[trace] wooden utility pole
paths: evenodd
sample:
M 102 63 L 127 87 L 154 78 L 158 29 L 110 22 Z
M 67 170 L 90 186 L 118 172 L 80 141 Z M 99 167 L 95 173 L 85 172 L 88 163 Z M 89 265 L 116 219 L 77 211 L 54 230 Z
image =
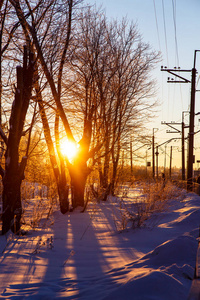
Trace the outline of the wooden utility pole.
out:
M 154 148 L 154 129 L 153 129 L 152 144 L 152 174 L 153 180 L 155 177 L 155 163 Z
M 184 117 L 184 113 L 188 112 L 187 113 L 189 112 L 187 111 L 183 111 L 182 114 L 182 180 L 185 180 L 185 136 L 184 129 L 189 127 L 190 126 L 185 126 Z
M 172 162 L 172 147 L 171 145 L 170 152 L 170 161 L 169 172 L 169 176 L 171 180 L 171 176 Z
M 152 143 L 152 176 L 154 180 L 155 176 L 155 142 L 154 131 L 159 129 L 155 128 L 153 128 Z
M 191 191 L 192 190 L 193 182 L 193 162 L 194 164 L 193 157 L 194 138 L 194 125 L 195 107 L 195 101 L 196 83 L 196 79 L 195 58 L 194 63 L 194 67 L 192 70 L 191 92 L 190 115 L 189 134 L 189 148 L 188 159 L 187 178 L 187 190 Z M 195 57 L 196 59 L 196 54 Z
M 185 127 L 183 120 L 182 123 L 182 148 L 181 146 L 182 154 L 182 180 L 185 180 L 185 148 L 184 133 L 184 127 L 185 129 L 184 125 Z
M 177 133 L 181 134 L 182 138 L 181 136 L 182 144 L 181 142 L 182 162 L 182 180 L 185 180 L 185 144 L 184 129 L 189 127 L 190 126 L 185 126 L 184 119 L 184 112 L 182 112 L 182 121 L 181 123 L 177 122 L 169 122 L 171 123 L 165 122 L 161 122 L 162 125 L 166 125 L 170 127 L 170 128 L 174 130 L 168 130 L 165 132 L 170 133 Z M 175 127 L 173 127 L 177 125 L 181 125 L 181 130 L 180 130 Z
M 158 157 L 159 153 L 158 150 L 158 146 L 156 146 L 156 154 L 155 152 L 156 156 L 156 174 L 158 180 Z
M 194 64 L 192 70 L 181 70 L 180 68 L 168 69 L 166 66 L 164 69 L 162 65 L 161 67 L 161 71 L 166 71 L 174 76 L 179 78 L 179 80 L 175 80 L 170 78 L 169 77 L 167 82 L 172 83 L 191 83 L 191 89 L 190 108 L 190 113 L 189 134 L 189 147 L 188 156 L 187 177 L 187 189 L 188 191 L 192 190 L 193 182 L 193 157 L 194 137 L 194 125 L 195 107 L 195 103 L 196 83 L 196 74 L 197 72 L 195 67 L 196 65 L 196 53 L 200 51 L 200 50 L 195 50 L 194 55 Z M 183 77 L 176 73 L 177 72 L 190 72 L 191 74 L 191 81 Z
M 158 165 L 158 157 L 159 153 L 158 152 L 158 148 L 162 146 L 163 145 L 165 145 L 165 152 L 164 167 L 164 173 L 165 175 L 166 160 L 166 148 L 167 144 L 174 140 L 181 139 L 179 138 L 172 138 L 168 140 L 158 145 L 157 145 L 156 149 L 157 149 L 156 153 L 157 157 L 157 167 Z M 157 173 L 158 175 L 158 170 Z
M 132 146 L 132 139 L 130 142 L 130 156 L 131 170 L 131 177 L 133 174 L 133 156 L 132 149 L 133 151 Z

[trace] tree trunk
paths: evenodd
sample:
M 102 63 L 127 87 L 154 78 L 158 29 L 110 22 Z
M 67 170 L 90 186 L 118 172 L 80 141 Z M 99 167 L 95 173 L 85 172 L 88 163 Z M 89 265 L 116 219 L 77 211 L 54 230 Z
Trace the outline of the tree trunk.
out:
M 92 116 L 94 111 L 94 107 L 93 105 L 87 117 L 84 121 L 84 127 L 83 136 L 81 140 L 80 142 L 79 140 L 79 152 L 73 164 L 68 163 L 68 167 L 71 179 L 72 204 L 73 208 L 80 206 L 84 207 L 84 195 L 87 178 L 91 170 L 87 167 L 87 163 L 90 144 L 91 140 L 92 128 Z
M 55 134 L 56 147 L 58 158 L 60 162 L 60 169 L 59 176 L 57 179 L 58 194 L 59 196 L 60 210 L 62 214 L 65 214 L 69 209 L 69 204 L 68 195 L 69 189 L 67 183 L 65 169 L 65 164 L 63 156 L 61 155 L 60 146 L 59 127 L 59 117 L 58 112 L 56 112 L 55 121 L 55 126 L 54 130 Z
M 66 184 L 62 184 L 62 182 L 58 182 L 60 183 L 57 183 L 58 192 L 59 198 L 60 210 L 62 214 L 65 214 L 69 209 L 69 199 L 68 201 L 69 188 Z
M 12 170 L 12 171 L 9 175 L 9 172 L 6 172 L 3 181 L 3 210 L 4 212 L 2 216 L 3 225 L 2 226 L 2 234 L 4 234 L 9 231 L 10 228 L 15 234 L 19 234 L 20 232 L 20 223 L 22 211 L 21 198 L 21 193 L 20 189 L 21 185 L 21 181 L 18 177 L 18 171 L 16 174 L 16 172 Z
M 108 183 L 109 167 L 109 159 L 110 161 L 109 155 L 110 154 L 106 153 L 104 161 L 103 174 L 103 188 L 106 189 L 108 188 L 109 183 Z
M 61 213 L 64 214 L 68 211 L 69 207 L 69 203 L 68 196 L 69 189 L 67 185 L 66 184 L 66 177 L 64 173 L 64 168 L 63 163 L 65 162 L 61 162 L 61 172 L 59 169 L 54 148 L 49 125 L 44 107 L 43 101 L 42 99 L 42 95 L 39 87 L 38 80 L 36 80 L 35 83 L 35 88 L 37 95 L 37 99 L 39 106 L 39 110 L 43 126 L 45 139 L 46 141 L 49 153 L 50 159 L 56 182 L 58 193 L 60 208 Z M 35 68 L 38 75 L 38 71 L 37 66 Z
M 15 94 L 15 99 L 12 106 L 11 114 L 9 122 L 9 134 L 8 139 L 1 131 L 1 136 L 3 137 L 7 147 L 5 155 L 5 171 L 1 169 L 1 174 L 3 181 L 3 210 L 2 219 L 3 223 L 2 228 L 2 234 L 4 234 L 10 229 L 15 233 L 20 234 L 20 222 L 22 210 L 21 199 L 21 193 L 20 191 L 21 183 L 24 177 L 24 172 L 27 161 L 27 157 L 25 155 L 19 163 L 19 147 L 21 136 L 22 138 L 24 124 L 28 108 L 31 95 L 32 87 L 32 81 L 34 69 L 33 68 L 33 57 L 32 53 L 29 53 L 29 64 L 27 67 L 28 57 L 26 46 L 24 48 L 23 67 L 17 67 L 17 88 Z
M 86 163 L 84 166 L 79 164 L 75 164 L 70 166 L 69 171 L 71 179 L 71 183 L 72 203 L 72 207 L 75 208 L 78 206 L 84 207 L 84 195 L 86 182 L 89 171 L 86 165 Z
M 117 173 L 117 164 L 115 163 L 113 163 L 113 171 L 110 187 L 110 191 L 112 195 L 113 196 L 114 196 L 115 188 L 116 179 Z
M 59 198 L 60 208 L 61 213 L 64 214 L 69 210 L 69 201 L 68 197 L 69 193 L 69 188 L 67 184 L 65 170 L 64 160 L 62 158 L 61 161 L 61 168 L 60 172 L 59 179 L 57 179 L 57 185 Z
M 98 158 L 98 166 L 99 180 L 100 187 L 103 187 L 103 176 L 102 167 L 101 158 Z
M 112 176 L 110 186 L 110 191 L 113 196 L 114 196 L 116 182 L 117 176 L 118 167 L 119 155 L 119 150 L 118 150 L 116 159 L 114 159 L 114 155 L 113 153 L 112 169 Z

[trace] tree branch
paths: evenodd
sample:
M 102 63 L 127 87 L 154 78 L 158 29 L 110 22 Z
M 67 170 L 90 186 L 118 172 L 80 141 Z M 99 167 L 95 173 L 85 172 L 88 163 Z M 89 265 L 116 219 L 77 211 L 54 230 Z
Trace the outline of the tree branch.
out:
M 3 179 L 5 172 L 5 171 L 0 164 L 0 174 Z
M 62 55 L 60 64 L 59 68 L 58 81 L 58 94 L 60 98 L 61 92 L 61 84 L 63 68 L 65 60 L 66 54 L 69 44 L 70 36 L 71 32 L 71 28 L 72 12 L 72 4 L 73 0 L 69 0 L 69 17 L 68 21 L 67 36 L 64 48 Z
M 8 139 L 3 130 L 1 126 L 0 127 L 0 135 L 1 137 L 7 146 L 8 140 Z

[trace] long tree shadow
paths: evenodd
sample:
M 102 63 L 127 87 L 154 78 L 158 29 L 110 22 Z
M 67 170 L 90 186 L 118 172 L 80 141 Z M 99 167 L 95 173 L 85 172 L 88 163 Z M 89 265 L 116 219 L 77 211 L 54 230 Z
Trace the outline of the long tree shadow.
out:
M 2 295 L 1 293 L 2 300 L 5 297 L 11 299 L 15 299 L 16 294 L 21 299 L 24 297 L 32 296 L 36 299 L 41 297 L 40 294 L 44 295 L 48 295 L 48 299 L 55 299 L 55 292 L 61 290 L 57 283 L 62 277 L 64 260 L 66 260 L 67 252 L 66 248 L 68 228 L 65 220 L 67 216 L 62 216 L 58 211 L 55 215 L 55 226 L 47 229 L 43 229 L 36 231 L 30 232 L 28 236 L 22 238 L 19 242 L 17 247 L 16 242 L 11 244 L 9 248 L 6 252 L 3 258 L 8 267 L 9 276 L 5 275 L 5 286 L 1 289 Z M 8 279 L 12 276 L 13 281 Z M 59 250 L 63 248 L 63 252 Z M 5 271 L 5 267 L 1 269 Z M 9 261 L 6 260 L 8 256 Z M 35 244 L 32 244 L 33 240 Z
M 68 299 L 94 299 L 95 294 L 95 300 L 100 299 L 105 295 L 105 290 L 111 291 L 118 284 L 120 284 L 118 280 L 126 280 L 126 276 L 128 272 L 123 265 L 122 255 L 127 256 L 129 260 L 135 260 L 130 252 L 121 251 L 120 244 L 113 221 L 111 214 L 113 210 L 105 204 L 94 206 L 89 206 L 85 213 L 80 213 L 79 210 L 63 215 L 59 212 L 54 213 L 54 225 L 47 230 L 42 231 L 41 238 L 39 233 L 35 234 L 40 242 L 39 246 L 34 248 L 36 251 L 30 255 L 27 264 L 22 283 L 16 285 L 12 284 L 2 296 L 8 297 L 13 300 L 16 295 L 20 297 L 33 297 L 33 299 L 41 299 L 42 295 L 50 299 L 57 299 L 61 298 Z
M 77 287 L 76 285 L 77 293 L 77 297 L 87 299 L 94 288 L 96 294 L 100 297 L 102 290 L 102 283 L 105 287 L 107 284 L 112 285 L 112 280 L 107 276 L 105 276 L 106 271 L 109 267 L 108 260 L 111 258 L 107 251 L 103 249 L 99 234 L 99 227 L 98 230 L 95 226 L 96 222 L 103 221 L 100 217 L 101 210 L 98 207 L 98 211 L 93 211 L 89 209 L 83 214 L 81 214 L 82 224 L 80 224 L 80 212 L 75 213 L 70 216 L 70 225 L 72 237 L 73 237 L 71 246 L 74 254 L 71 260 L 66 264 L 65 268 L 65 272 L 68 277 L 71 267 L 75 271 Z M 106 226 L 102 223 L 102 227 Z
M 20 297 L 28 296 L 34 299 L 41 299 L 42 294 L 50 299 L 57 299 L 61 298 L 68 299 L 87 299 L 92 292 L 92 295 L 97 294 L 97 299 L 101 299 L 101 295 L 103 291 L 102 287 L 112 286 L 114 282 L 106 272 L 110 268 L 107 260 L 111 259 L 112 254 L 106 253 L 99 238 L 99 230 L 95 228 L 93 220 L 91 216 L 91 211 L 83 214 L 77 211 L 63 215 L 59 212 L 54 213 L 55 220 L 53 228 L 43 234 L 40 245 L 36 253 L 32 254 L 25 274 L 23 283 L 16 285 L 10 285 L 6 292 L 2 295 L 11 299 L 17 295 Z M 48 247 L 48 241 L 50 238 L 53 242 L 52 248 Z M 95 222 L 99 219 L 98 212 L 95 212 Z M 29 278 L 28 283 L 26 278 Z

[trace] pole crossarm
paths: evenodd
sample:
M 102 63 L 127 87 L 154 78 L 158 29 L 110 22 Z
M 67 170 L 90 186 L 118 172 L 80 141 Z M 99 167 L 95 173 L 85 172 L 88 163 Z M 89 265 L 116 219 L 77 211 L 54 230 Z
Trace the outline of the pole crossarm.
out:
M 174 125 L 182 125 L 182 123 L 180 123 L 170 122 L 172 123 L 164 122 L 162 120 L 161 125 L 166 125 L 173 129 L 174 131 L 167 130 L 166 132 L 169 133 L 181 133 L 181 130 L 180 130 L 173 126 Z
M 181 79 L 183 80 L 181 81 L 179 81 L 173 80 L 174 81 L 168 80 L 168 82 L 173 83 L 179 82 L 180 83 L 190 83 L 191 81 L 179 75 L 174 73 L 175 72 L 169 71 L 168 72 L 176 77 L 180 78 Z
M 161 66 L 161 71 L 166 71 L 172 75 L 181 79 L 181 80 L 178 81 L 173 79 L 168 78 L 168 81 L 166 82 L 171 83 L 191 83 L 191 81 L 186 78 L 183 78 L 185 77 L 178 75 L 180 74 L 176 74 L 176 72 L 190 72 L 193 70 L 182 69 L 182 70 L 178 68 L 179 69 L 174 68 L 174 69 L 163 68 L 163 66 Z

